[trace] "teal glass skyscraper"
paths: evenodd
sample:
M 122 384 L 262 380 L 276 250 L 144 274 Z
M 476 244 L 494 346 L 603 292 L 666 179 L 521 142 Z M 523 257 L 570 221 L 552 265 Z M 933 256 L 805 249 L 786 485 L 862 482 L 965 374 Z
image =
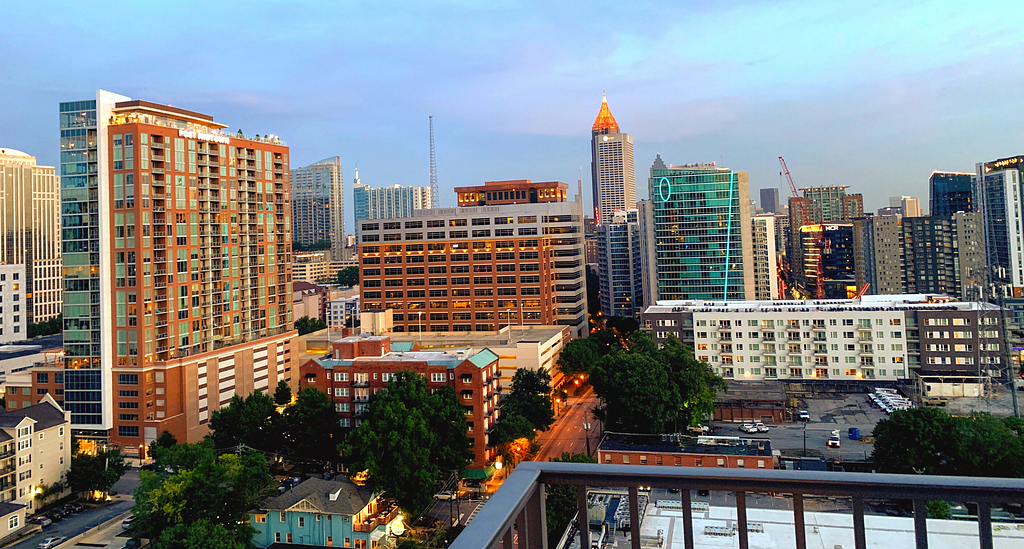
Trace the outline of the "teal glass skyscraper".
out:
M 751 216 L 747 174 L 711 164 L 665 165 L 659 154 L 652 166 L 649 185 L 654 222 L 647 224 L 648 240 L 656 247 L 653 257 L 657 283 L 657 298 L 663 300 L 697 299 L 710 300 L 753 300 L 755 295 L 754 284 Z

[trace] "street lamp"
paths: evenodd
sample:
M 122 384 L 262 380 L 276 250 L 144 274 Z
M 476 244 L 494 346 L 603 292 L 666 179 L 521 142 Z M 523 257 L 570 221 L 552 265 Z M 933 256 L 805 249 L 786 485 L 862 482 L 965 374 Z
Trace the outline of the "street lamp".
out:
M 406 528 L 403 522 L 402 523 L 403 517 L 400 513 L 397 517 L 386 526 L 387 534 L 397 542 L 398 537 L 405 533 Z
M 511 320 L 511 313 L 512 309 L 508 308 L 505 312 L 506 312 L 506 319 L 508 322 L 508 344 L 512 343 L 511 342 L 511 333 L 512 333 L 511 329 L 512 325 Z
M 589 430 L 592 425 L 588 422 L 583 422 L 583 428 L 585 429 L 586 445 L 587 452 L 588 458 L 591 453 L 590 449 L 589 438 Z

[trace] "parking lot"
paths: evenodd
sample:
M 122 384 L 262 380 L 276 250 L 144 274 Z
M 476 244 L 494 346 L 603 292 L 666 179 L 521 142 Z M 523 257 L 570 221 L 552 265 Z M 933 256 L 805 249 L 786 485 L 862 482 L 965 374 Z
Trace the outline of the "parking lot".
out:
M 809 412 L 810 421 L 771 425 L 769 432 L 748 435 L 739 430 L 741 423 L 715 423 L 716 435 L 731 436 L 768 437 L 771 441 L 773 450 L 778 450 L 784 456 L 799 456 L 803 454 L 805 435 L 807 456 L 822 456 L 828 459 L 853 460 L 863 460 L 868 458 L 873 450 L 873 445 L 867 442 L 850 440 L 847 435 L 849 427 L 860 428 L 862 438 L 870 435 L 878 421 L 887 416 L 867 402 L 867 394 L 850 394 L 841 396 L 810 399 L 806 400 L 804 409 Z M 826 442 L 833 430 L 840 430 L 841 444 L 840 448 L 826 448 Z

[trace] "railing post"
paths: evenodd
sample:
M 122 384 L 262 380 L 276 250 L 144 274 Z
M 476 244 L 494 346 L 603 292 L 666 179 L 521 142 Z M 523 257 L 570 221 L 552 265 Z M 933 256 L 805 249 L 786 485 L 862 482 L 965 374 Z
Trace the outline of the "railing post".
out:
M 581 484 L 578 488 L 578 504 L 577 527 L 579 532 L 581 549 L 590 549 L 589 533 L 589 524 L 587 498 L 587 487 Z
M 640 536 L 640 521 L 638 497 L 638 490 L 637 486 L 629 486 L 628 490 L 630 518 L 631 545 L 632 549 L 641 549 Z
M 738 524 L 738 533 L 739 549 L 748 549 L 749 545 L 747 525 L 746 504 L 745 492 L 739 491 L 735 493 Z
M 979 529 L 980 549 L 993 549 L 993 534 L 991 522 L 991 504 L 986 502 L 980 502 L 978 506 Z
M 514 535 L 513 528 L 509 527 L 506 531 L 502 538 L 502 549 L 513 549 L 513 539 Z
M 684 549 L 694 549 L 693 530 L 692 504 L 691 491 L 689 486 L 680 489 L 681 495 L 682 514 L 684 534 Z
M 525 533 L 520 530 L 519 539 L 519 547 L 525 549 L 547 549 L 547 535 L 545 509 L 545 484 L 537 483 L 525 507 L 527 529 Z
M 927 506 L 925 500 L 913 500 L 914 525 L 916 544 L 917 549 L 928 549 L 927 528 Z
M 796 549 L 806 549 L 806 533 L 803 494 L 799 494 L 793 493 L 793 505 Z
M 852 500 L 853 506 L 853 523 L 856 549 L 866 549 L 866 540 L 864 518 L 864 501 L 862 497 L 856 496 Z

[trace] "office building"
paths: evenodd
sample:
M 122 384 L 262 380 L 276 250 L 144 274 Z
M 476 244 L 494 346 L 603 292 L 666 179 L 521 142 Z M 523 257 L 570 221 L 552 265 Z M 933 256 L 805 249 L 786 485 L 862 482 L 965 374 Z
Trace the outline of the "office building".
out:
M 292 232 L 294 241 L 306 246 L 310 246 L 318 242 L 331 241 L 332 259 L 342 260 L 345 239 L 344 220 L 343 178 L 340 157 L 334 156 L 307 166 L 291 169 Z
M 371 395 L 386 388 L 389 377 L 400 371 L 414 371 L 427 378 L 429 390 L 448 385 L 455 390 L 465 408 L 473 459 L 471 469 L 485 469 L 493 460 L 497 451 L 489 445 L 489 432 L 499 418 L 498 402 L 500 393 L 498 381 L 498 355 L 487 348 L 470 353 L 454 349 L 433 351 L 393 351 L 389 337 L 363 335 L 343 338 L 331 342 L 331 353 L 327 356 L 310 360 L 301 366 L 300 389 L 312 387 L 328 394 L 338 412 L 340 425 L 345 429 L 358 427 L 369 405 Z
M 765 213 L 771 213 L 773 214 L 779 212 L 779 189 L 774 187 L 770 188 L 764 188 L 760 189 L 760 206 L 764 214 Z
M 2 467 L 0 471 L 0 502 L 25 505 L 30 512 L 70 493 L 66 488 L 44 498 L 39 498 L 39 491 L 44 486 L 66 485 L 68 471 L 70 467 L 72 446 L 69 414 L 53 399 L 52 395 L 47 394 L 36 404 L 9 411 L 0 411 L 0 451 Z
M 909 295 L 867 296 L 858 299 L 722 302 L 692 300 L 659 302 L 645 311 L 642 324 L 661 342 L 671 334 L 694 348 L 697 359 L 708 363 L 723 377 L 736 380 L 867 381 L 883 380 L 896 381 L 916 376 L 984 376 L 1003 377 L 1000 309 L 987 303 L 950 301 L 947 296 L 928 294 Z
M 676 434 L 671 435 L 620 433 L 609 432 L 604 434 L 598 446 L 597 463 L 621 465 L 642 465 L 684 467 L 705 467 L 761 469 L 775 469 L 775 464 L 770 440 L 766 438 L 752 438 L 729 436 L 706 436 L 694 437 Z
M 0 264 L 0 344 L 21 341 L 27 339 L 27 287 L 25 283 L 26 266 L 22 264 Z
M 323 283 L 330 282 L 334 275 L 332 272 L 331 262 L 328 256 L 328 252 L 322 251 L 317 251 L 313 252 L 301 252 L 293 254 L 292 273 L 292 277 L 293 281 L 302 281 L 312 283 Z
M 1024 168 L 1024 156 L 1017 156 L 976 164 L 974 203 L 982 213 L 985 230 L 986 255 L 992 281 L 1003 287 L 1005 294 L 1020 298 L 1024 289 L 1024 246 L 1022 242 L 1024 230 L 1018 214 L 1024 207 L 1024 196 L 1020 189 Z
M 466 193 L 487 193 L 489 188 L 505 187 L 512 182 L 525 201 L 502 197 L 503 204 L 416 211 L 416 217 L 360 221 L 361 310 L 393 309 L 394 331 L 492 331 L 510 324 L 571 325 L 574 337 L 585 337 L 588 331 L 582 212 L 580 203 L 564 201 L 566 183 L 518 181 L 511 182 L 489 182 L 479 187 L 457 187 L 461 203 Z M 534 191 L 547 202 L 529 203 Z
M 921 208 L 919 199 L 915 197 L 905 196 L 900 196 L 898 197 L 889 197 L 889 203 L 890 207 L 899 209 L 899 213 L 905 217 L 923 217 L 924 214 Z
M 947 172 L 934 171 L 929 178 L 929 211 L 932 216 L 945 217 L 957 212 L 968 212 L 975 211 L 975 204 L 973 200 L 974 180 L 975 174 L 969 173 Z
M 360 221 L 365 220 L 403 218 L 414 216 L 418 210 L 431 208 L 432 200 L 431 187 L 393 185 L 379 188 L 367 186 L 358 181 L 358 175 L 353 187 L 354 218 L 356 222 L 356 230 L 358 238 Z
M 847 186 L 821 186 L 800 189 L 804 196 L 789 198 L 790 235 L 786 254 L 789 271 L 793 274 L 796 285 L 805 286 L 804 274 L 808 267 L 804 246 L 806 233 L 801 229 L 808 225 L 826 223 L 848 223 L 857 218 L 863 217 L 863 198 L 861 194 L 846 195 Z M 809 219 L 804 219 L 805 209 Z
M 854 233 L 853 225 L 848 223 L 832 223 L 828 224 L 806 225 L 799 229 L 803 243 L 803 276 L 801 283 L 808 296 L 816 296 L 819 285 L 824 287 L 823 297 L 828 298 L 840 299 L 854 296 L 858 289 L 856 285 Z
M 622 133 L 615 119 L 609 110 L 606 98 L 603 94 L 602 105 L 592 127 L 592 183 L 595 221 L 598 225 L 611 221 L 613 211 L 634 209 L 636 204 L 633 142 L 631 134 Z
M 777 242 L 775 233 L 776 227 L 776 215 L 758 215 L 753 217 L 752 224 L 752 238 L 754 282 L 755 287 L 754 296 L 755 300 L 769 300 L 779 298 L 778 256 L 776 246 Z
M 906 283 L 904 273 L 904 253 L 902 217 L 898 215 L 888 216 L 878 216 L 853 219 L 855 258 L 855 286 L 860 289 L 865 284 L 869 285 L 867 294 L 876 295 L 889 295 L 906 293 Z
M 904 263 L 905 293 L 943 293 L 964 301 L 981 300 L 983 290 L 988 286 L 988 272 L 986 268 L 983 240 L 984 229 L 981 224 L 981 215 L 975 212 L 958 212 L 945 217 L 936 216 L 912 218 L 904 218 L 902 234 Z
M 329 302 L 326 322 L 330 328 L 334 329 L 353 328 L 359 326 L 360 310 L 359 306 L 360 300 L 359 295 L 348 297 L 338 297 L 333 299 Z
M 877 216 L 903 216 L 904 210 L 902 206 L 886 206 L 877 210 Z
M 249 522 L 255 531 L 252 542 L 256 548 L 294 544 L 299 547 L 326 546 L 369 548 L 384 547 L 380 540 L 388 538 L 391 522 L 401 517 L 399 508 L 393 499 L 385 498 L 383 492 L 376 493 L 364 486 L 357 485 L 347 478 L 339 476 L 329 480 L 310 478 L 280 494 L 265 500 L 255 509 L 249 511 Z
M 652 166 L 649 181 L 651 212 L 645 215 L 646 242 L 655 246 L 653 267 L 641 267 L 656 272 L 657 299 L 713 299 L 742 300 L 754 297 L 753 253 L 747 172 L 738 172 L 713 164 L 665 165 L 659 154 Z
M 638 220 L 640 227 L 640 252 L 641 288 L 642 302 L 649 305 L 655 303 L 659 298 L 658 290 L 657 253 L 657 240 L 655 230 L 654 205 L 651 199 L 638 201 Z
M 596 238 L 598 251 L 597 267 L 599 280 L 599 294 L 602 314 L 609 317 L 614 316 L 637 317 L 643 309 L 640 224 L 638 218 L 638 209 L 613 212 L 611 220 L 598 226 Z
M 61 177 L 64 233 L 65 315 L 63 378 L 64 403 L 78 436 L 89 443 L 112 443 L 137 456 L 166 429 L 180 441 L 196 442 L 206 434 L 209 415 L 233 397 L 268 388 L 294 376 L 290 363 L 296 334 L 292 328 L 290 196 L 287 148 L 275 136 L 249 137 L 231 131 L 208 115 L 99 91 L 95 99 L 60 103 L 62 151 L 82 151 L 83 155 L 63 155 L 62 174 L 80 174 Z
M 22 304 L 22 312 L 28 323 L 42 322 L 60 315 L 62 307 L 60 213 L 60 186 L 53 167 L 37 165 L 34 157 L 12 149 L 0 149 L 0 243 L 0 263 L 24 265 L 25 300 Z

